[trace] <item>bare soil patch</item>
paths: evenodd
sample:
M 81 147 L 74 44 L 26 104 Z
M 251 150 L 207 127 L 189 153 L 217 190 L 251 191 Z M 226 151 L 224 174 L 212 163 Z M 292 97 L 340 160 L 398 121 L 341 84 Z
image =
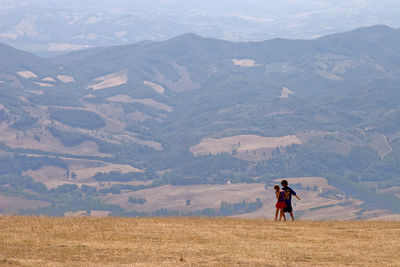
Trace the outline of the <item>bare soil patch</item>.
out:
M 42 90 L 25 90 L 25 92 L 26 92 L 37 95 L 43 95 L 44 91 Z
M 54 87 L 55 85 L 54 84 L 39 82 L 33 82 L 36 84 L 42 87 Z
M 75 82 L 75 81 L 74 77 L 67 75 L 57 75 L 56 78 L 65 83 L 68 83 Z
M 85 88 L 88 89 L 99 90 L 117 86 L 122 85 L 127 83 L 128 79 L 128 71 L 126 70 L 121 70 L 123 71 L 116 72 L 103 76 L 97 78 L 93 80 L 92 84 L 89 85 Z
M 281 93 L 282 94 L 278 97 L 283 98 L 288 98 L 290 94 L 291 95 L 295 93 L 288 88 L 287 87 L 283 87 Z
M 160 94 L 164 94 L 165 90 L 161 85 L 148 81 L 144 81 L 143 83 L 144 85 L 149 87 L 156 91 L 156 92 Z
M 54 78 L 50 77 L 46 77 L 42 79 L 42 81 L 51 82 L 56 82 L 56 80 Z

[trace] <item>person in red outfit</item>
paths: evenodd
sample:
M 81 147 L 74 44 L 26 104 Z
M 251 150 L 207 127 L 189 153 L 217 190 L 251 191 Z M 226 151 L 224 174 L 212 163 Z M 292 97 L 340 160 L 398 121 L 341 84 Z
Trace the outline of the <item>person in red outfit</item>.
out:
M 280 214 L 279 220 L 280 222 L 283 216 L 284 220 L 285 221 L 286 221 L 286 217 L 284 211 L 282 210 L 286 207 L 285 198 L 285 192 L 280 189 L 279 185 L 275 185 L 274 188 L 277 200 L 276 206 L 275 221 L 277 221 L 278 215 L 279 212 Z

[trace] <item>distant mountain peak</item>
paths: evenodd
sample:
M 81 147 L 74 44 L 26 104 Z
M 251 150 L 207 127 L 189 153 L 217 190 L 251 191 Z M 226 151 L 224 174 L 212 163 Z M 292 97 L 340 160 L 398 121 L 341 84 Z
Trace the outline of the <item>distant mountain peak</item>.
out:
M 340 33 L 336 33 L 323 36 L 318 39 L 325 39 L 336 38 L 339 36 L 372 36 L 388 34 L 398 31 L 398 29 L 392 28 L 386 25 L 375 25 L 371 26 L 358 28 L 353 30 Z
M 186 33 L 184 34 L 183 34 L 171 39 L 172 40 L 197 40 L 202 39 L 204 38 L 196 34 L 192 33 Z
M 348 32 L 350 33 L 369 34 L 379 34 L 388 33 L 396 31 L 397 30 L 386 25 L 372 25 L 374 26 L 364 27 L 358 28 Z

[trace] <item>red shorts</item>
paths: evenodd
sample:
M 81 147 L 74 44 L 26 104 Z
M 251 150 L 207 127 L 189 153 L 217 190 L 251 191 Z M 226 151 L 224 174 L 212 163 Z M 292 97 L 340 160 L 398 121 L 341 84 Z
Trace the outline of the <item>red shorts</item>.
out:
M 286 205 L 285 201 L 279 201 L 276 203 L 276 208 L 278 209 L 287 207 L 286 206 Z

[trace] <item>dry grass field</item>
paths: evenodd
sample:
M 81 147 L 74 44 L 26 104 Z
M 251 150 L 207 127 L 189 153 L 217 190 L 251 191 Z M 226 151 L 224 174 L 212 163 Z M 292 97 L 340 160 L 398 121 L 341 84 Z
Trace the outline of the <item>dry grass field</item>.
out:
M 150 98 L 139 99 L 135 99 L 127 95 L 122 94 L 118 94 L 111 97 L 108 97 L 107 100 L 111 102 L 128 103 L 139 103 L 150 106 L 157 109 L 166 111 L 170 112 L 174 109 L 171 106 L 158 102 Z
M 338 222 L 299 221 L 293 222 L 275 222 L 268 220 L 250 220 L 221 218 L 217 219 L 192 218 L 63 218 L 0 216 L 0 265 L 5 266 L 398 266 L 400 259 L 400 222 L 366 221 Z
M 262 149 L 274 149 L 278 147 L 285 147 L 289 146 L 293 144 L 303 144 L 295 135 L 291 135 L 279 137 L 266 137 L 255 135 L 237 135 L 224 138 L 216 139 L 218 138 L 206 138 L 202 139 L 200 143 L 189 148 L 190 152 L 197 156 L 201 155 L 210 154 L 217 155 L 221 153 L 232 153 L 234 150 L 239 156 L 247 154 L 252 154 L 252 152 Z

